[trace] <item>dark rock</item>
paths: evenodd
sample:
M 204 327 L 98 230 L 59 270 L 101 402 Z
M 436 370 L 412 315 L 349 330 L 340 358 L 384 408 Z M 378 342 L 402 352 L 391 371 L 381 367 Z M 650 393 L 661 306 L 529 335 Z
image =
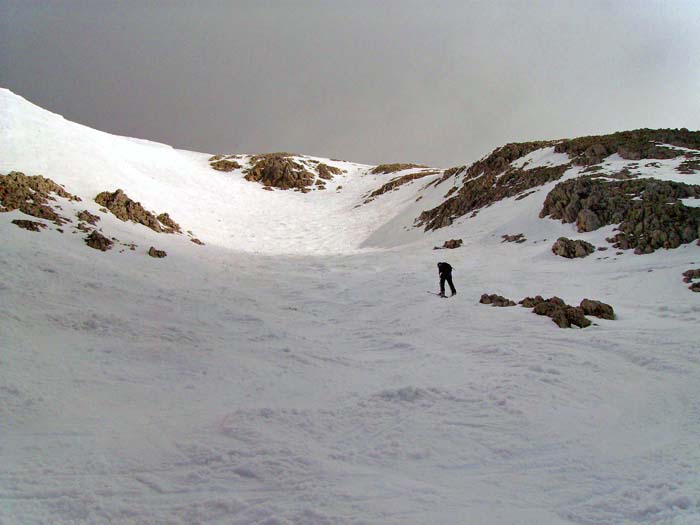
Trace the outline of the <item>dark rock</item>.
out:
M 102 251 L 108 251 L 113 245 L 115 243 L 95 230 L 90 233 L 85 239 L 86 242 L 89 247 Z
M 12 221 L 12 223 L 19 227 L 30 231 L 39 232 L 41 231 L 41 228 L 46 228 L 46 224 L 38 222 L 27 220 L 17 219 Z
M 480 299 L 480 304 L 489 304 L 496 307 L 507 307 L 514 306 L 517 304 L 511 300 L 499 295 L 495 294 L 483 294 Z
M 163 258 L 167 256 L 166 252 L 162 250 L 158 250 L 151 246 L 148 251 L 148 255 L 155 258 Z
M 694 292 L 700 292 L 700 282 L 694 282 L 696 283 L 692 283 L 689 287 L 690 290 Z
M 200 240 L 197 238 L 191 238 L 191 242 L 192 242 L 198 245 L 204 245 L 204 243 Z
M 565 237 L 561 237 L 552 245 L 552 252 L 557 255 L 567 258 L 582 258 L 589 255 L 595 251 L 595 247 L 591 244 L 582 240 L 572 240 Z
M 588 299 L 583 299 L 580 304 L 580 307 L 585 315 L 588 315 L 605 319 L 614 320 L 615 318 L 613 307 L 600 301 Z

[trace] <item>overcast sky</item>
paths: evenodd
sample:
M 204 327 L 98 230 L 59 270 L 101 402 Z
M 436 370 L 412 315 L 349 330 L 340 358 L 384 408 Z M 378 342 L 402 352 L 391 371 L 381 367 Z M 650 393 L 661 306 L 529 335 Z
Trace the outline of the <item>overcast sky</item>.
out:
M 41 106 L 73 120 L 104 131 L 163 142 L 181 148 L 214 153 L 289 151 L 370 163 L 409 161 L 444 167 L 473 161 L 506 142 L 579 136 L 642 127 L 686 127 L 700 130 L 700 1 L 484 1 L 369 2 L 363 1 L 271 2 L 19 1 L 0 0 L 0 84 Z

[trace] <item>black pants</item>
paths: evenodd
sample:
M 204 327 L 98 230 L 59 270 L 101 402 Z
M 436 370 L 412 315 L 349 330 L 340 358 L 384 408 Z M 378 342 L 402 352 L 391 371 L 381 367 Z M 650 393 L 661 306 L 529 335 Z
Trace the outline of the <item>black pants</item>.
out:
M 454 285 L 452 281 L 452 277 L 450 272 L 450 274 L 442 274 L 440 277 L 440 291 L 444 296 L 445 290 L 445 282 L 446 280 L 450 288 L 453 295 L 457 292 Z

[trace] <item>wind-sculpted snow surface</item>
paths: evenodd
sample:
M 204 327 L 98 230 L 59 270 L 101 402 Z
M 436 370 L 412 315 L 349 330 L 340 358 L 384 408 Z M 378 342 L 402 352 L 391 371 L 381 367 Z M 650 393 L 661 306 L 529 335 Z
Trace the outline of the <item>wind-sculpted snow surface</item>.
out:
M 393 176 L 369 174 L 371 167 L 342 163 L 349 173 L 334 175 L 325 192 L 261 191 L 261 185 L 209 167 L 209 156 L 104 134 L 67 122 L 0 91 L 0 172 L 42 173 L 84 200 L 56 199 L 68 217 L 87 210 L 105 232 L 168 252 L 159 260 L 137 252 L 87 249 L 81 238 L 50 224 L 39 233 L 19 229 L 11 221 L 32 218 L 16 208 L 0 215 L 0 523 L 35 524 L 449 524 L 478 523 L 502 525 L 644 523 L 687 525 L 700 522 L 699 377 L 697 338 L 700 304 L 683 279 L 700 271 L 700 247 L 693 243 L 637 257 L 630 252 L 600 251 L 582 259 L 563 259 L 550 252 L 556 238 L 574 235 L 575 225 L 538 217 L 547 193 L 559 183 L 579 176 L 582 166 L 572 167 L 525 198 L 507 197 L 436 232 L 409 227 L 420 211 L 437 206 L 460 180 L 456 172 L 417 179 L 356 208 L 363 196 Z M 589 328 L 560 330 L 551 320 L 520 307 L 487 308 L 477 302 L 484 291 L 511 298 L 556 296 L 569 305 L 590 297 L 614 306 L 615 321 L 592 316 Z M 121 188 L 147 209 L 166 210 L 185 228 L 192 227 L 208 244 L 197 247 L 183 235 L 165 235 L 100 211 L 92 199 L 106 188 Z M 447 301 L 424 293 L 438 286 L 436 262 L 448 257 L 459 294 Z M 563 156 L 546 145 L 512 159 L 520 166 L 562 166 Z M 675 171 L 685 156 L 637 168 L 697 185 L 699 174 Z M 575 235 L 595 246 L 604 246 L 614 225 Z M 601 173 L 616 174 L 630 162 L 613 156 L 601 164 Z M 450 237 L 463 240 L 460 249 L 432 251 Z M 516 231 L 526 242 L 501 242 Z

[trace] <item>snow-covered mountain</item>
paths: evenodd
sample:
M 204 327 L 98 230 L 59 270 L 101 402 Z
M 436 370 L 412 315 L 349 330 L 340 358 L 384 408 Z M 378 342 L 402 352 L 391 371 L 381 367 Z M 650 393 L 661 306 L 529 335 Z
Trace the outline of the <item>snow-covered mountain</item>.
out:
M 0 90 L 0 351 L 0 523 L 491 523 L 495 524 L 700 523 L 700 412 L 698 408 L 700 294 L 691 292 L 700 277 L 700 133 L 683 130 L 639 130 L 604 136 L 506 145 L 469 166 L 445 169 L 406 165 L 371 166 L 295 154 L 194 153 L 143 140 L 109 135 L 63 119 L 6 90 Z M 437 288 L 436 261 L 452 264 L 458 295 L 445 301 L 424 292 Z M 529 296 L 528 307 L 493 308 L 479 301 L 484 293 L 518 301 Z M 582 299 L 595 299 L 613 307 L 615 319 L 598 318 Z M 580 322 L 585 313 L 590 327 L 561 330 L 556 326 Z M 531 298 L 557 296 L 572 307 Z M 454 239 L 457 249 L 433 250 Z

